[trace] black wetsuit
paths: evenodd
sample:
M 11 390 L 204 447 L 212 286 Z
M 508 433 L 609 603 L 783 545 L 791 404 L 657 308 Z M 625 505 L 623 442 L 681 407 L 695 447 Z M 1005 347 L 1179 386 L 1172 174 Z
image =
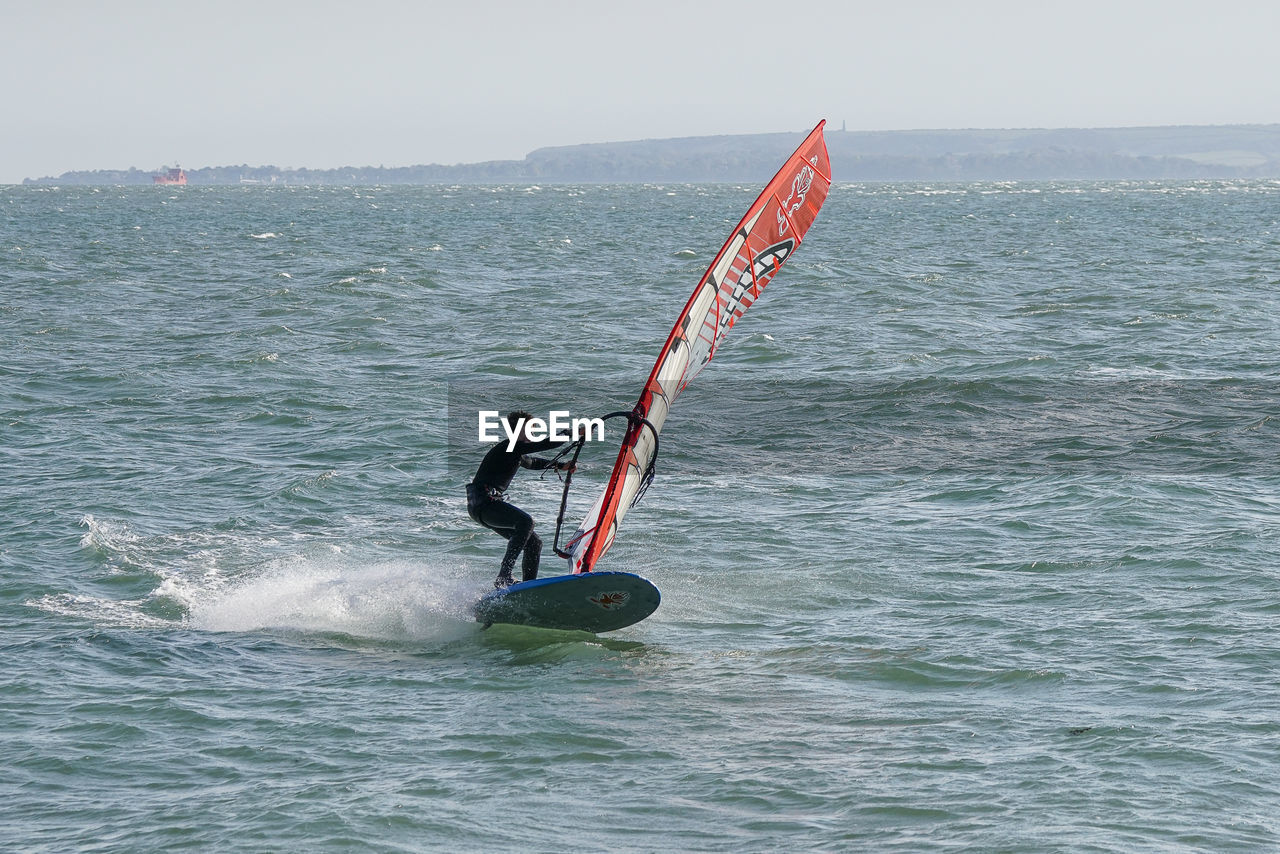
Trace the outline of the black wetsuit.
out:
M 527 455 L 557 447 L 564 443 L 550 439 L 538 442 L 520 441 L 508 452 L 508 440 L 502 439 L 487 452 L 467 490 L 468 515 L 476 522 L 496 532 L 509 541 L 497 580 L 498 584 L 510 584 L 516 559 L 523 550 L 522 581 L 530 581 L 537 577 L 542 541 L 533 531 L 535 522 L 528 514 L 505 501 L 503 496 L 518 468 L 522 467 L 537 470 L 554 467 L 553 461 Z

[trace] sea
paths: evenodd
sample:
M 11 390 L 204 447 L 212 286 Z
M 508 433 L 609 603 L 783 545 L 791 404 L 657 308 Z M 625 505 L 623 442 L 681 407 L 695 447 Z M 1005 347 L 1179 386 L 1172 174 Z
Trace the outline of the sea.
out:
M 631 408 L 678 312 L 760 185 L 1 187 L 0 198 L 0 850 L 19 852 L 1278 851 L 1280 843 L 1280 181 L 842 184 L 838 179 L 807 239 L 677 402 L 662 434 L 655 481 L 597 568 L 641 573 L 662 589 L 662 606 L 644 622 L 603 635 L 476 624 L 469 608 L 492 584 L 505 543 L 467 518 L 463 488 L 486 449 L 473 429 L 481 406 L 592 415 Z M 565 571 L 551 551 L 563 486 L 554 472 L 522 471 L 509 496 L 538 520 L 545 576 Z M 620 439 L 613 421 L 604 440 L 586 444 L 566 502 L 567 533 L 603 488 Z

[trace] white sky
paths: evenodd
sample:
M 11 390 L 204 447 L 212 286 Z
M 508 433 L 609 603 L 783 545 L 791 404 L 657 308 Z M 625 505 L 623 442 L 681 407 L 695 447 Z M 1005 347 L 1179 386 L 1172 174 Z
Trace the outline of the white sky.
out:
M 0 0 L 0 184 L 75 169 L 249 164 L 325 168 L 343 165 L 403 165 L 520 158 L 536 147 L 583 142 L 807 129 L 821 117 L 854 130 L 925 128 L 1113 126 L 1280 122 L 1280 4 L 1269 0 L 1109 0 L 961 0 L 957 2 L 829 0 L 430 0 L 149 2 L 145 0 Z

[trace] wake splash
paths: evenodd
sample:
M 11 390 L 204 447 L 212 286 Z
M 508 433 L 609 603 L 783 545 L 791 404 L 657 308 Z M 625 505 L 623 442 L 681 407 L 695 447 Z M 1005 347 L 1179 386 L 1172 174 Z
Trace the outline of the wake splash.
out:
M 85 516 L 79 524 L 86 529 L 79 546 L 96 558 L 111 577 L 133 577 L 140 586 L 148 584 L 148 576 L 160 582 L 139 598 L 117 599 L 70 593 L 45 596 L 28 604 L 48 612 L 105 625 L 153 629 L 181 627 L 210 632 L 282 631 L 313 634 L 337 634 L 380 641 L 447 642 L 470 636 L 480 630 L 469 608 L 488 588 L 490 573 L 453 558 L 371 560 L 348 554 L 345 547 L 277 532 L 273 534 L 201 530 L 159 534 L 139 534 L 128 523 Z
M 327 565 L 306 559 L 296 559 L 253 578 L 244 579 L 213 589 L 180 590 L 166 582 L 158 593 L 186 600 L 187 622 L 192 628 L 214 632 L 245 632 L 276 630 L 345 635 L 382 640 L 454 640 L 472 634 L 479 629 L 468 609 L 478 595 L 475 574 L 456 572 L 451 575 L 407 560 L 370 567 Z

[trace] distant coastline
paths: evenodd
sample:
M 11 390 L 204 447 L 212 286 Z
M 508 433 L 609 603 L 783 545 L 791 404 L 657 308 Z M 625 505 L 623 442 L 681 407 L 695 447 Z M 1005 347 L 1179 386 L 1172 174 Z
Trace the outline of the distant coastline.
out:
M 869 132 L 827 129 L 835 181 L 947 181 L 1089 179 L 1280 178 L 1280 124 L 1080 129 L 933 130 Z M 185 169 L 189 185 L 283 184 L 288 185 L 346 185 L 539 182 L 551 183 L 756 182 L 767 177 L 802 138 L 804 132 L 713 136 L 561 146 L 537 149 L 522 159 L 450 165 L 316 169 L 240 165 Z M 135 169 L 74 171 L 55 176 L 23 180 L 25 184 L 91 185 L 152 184 L 156 170 Z

